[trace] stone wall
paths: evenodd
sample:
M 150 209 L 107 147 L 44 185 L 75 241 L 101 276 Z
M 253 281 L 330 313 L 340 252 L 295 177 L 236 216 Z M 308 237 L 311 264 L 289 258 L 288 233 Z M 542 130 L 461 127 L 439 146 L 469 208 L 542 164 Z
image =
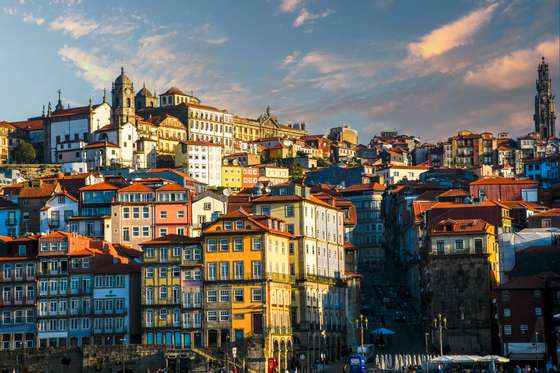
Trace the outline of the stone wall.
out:
M 55 174 L 59 172 L 61 168 L 61 164 L 4 164 L 0 166 L 0 168 L 6 168 L 19 170 L 24 178 L 28 179 L 31 178 L 35 178 L 47 175 Z

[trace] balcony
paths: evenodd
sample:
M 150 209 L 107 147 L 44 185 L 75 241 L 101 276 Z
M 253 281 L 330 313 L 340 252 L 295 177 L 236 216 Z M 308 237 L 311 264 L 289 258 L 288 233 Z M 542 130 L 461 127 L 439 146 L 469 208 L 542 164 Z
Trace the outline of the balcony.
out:
M 58 218 L 49 218 L 48 220 L 48 224 L 49 228 L 55 229 L 60 227 L 60 222 Z
M 286 274 L 276 273 L 266 273 L 265 276 L 266 280 L 270 281 L 288 283 L 294 283 L 295 281 L 295 276 Z

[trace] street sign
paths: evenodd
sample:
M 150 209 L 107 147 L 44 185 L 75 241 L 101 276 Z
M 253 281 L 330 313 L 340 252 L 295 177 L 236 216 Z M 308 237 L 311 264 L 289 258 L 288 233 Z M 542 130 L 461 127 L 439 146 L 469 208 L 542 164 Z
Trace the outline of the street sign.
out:
M 233 358 L 236 358 L 237 353 L 237 349 L 236 347 L 232 347 L 232 352 Z

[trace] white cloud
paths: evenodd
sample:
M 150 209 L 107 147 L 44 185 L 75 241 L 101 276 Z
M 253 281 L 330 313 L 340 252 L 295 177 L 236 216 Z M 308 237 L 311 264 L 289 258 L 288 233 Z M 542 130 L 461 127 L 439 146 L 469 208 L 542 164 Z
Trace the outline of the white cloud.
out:
M 76 73 L 78 76 L 91 83 L 95 89 L 103 89 L 110 85 L 116 68 L 116 65 L 98 56 L 94 53 L 84 51 L 78 48 L 65 45 L 65 46 L 57 51 L 63 61 L 73 63 L 78 69 Z
M 286 67 L 286 66 L 290 65 L 295 62 L 301 53 L 302 52 L 295 50 L 297 51 L 294 51 L 285 57 L 281 64 L 282 67 Z
M 279 7 L 280 12 L 292 12 L 296 10 L 300 5 L 302 1 L 300 0 L 281 0 Z
M 467 72 L 464 77 L 464 82 L 469 85 L 482 87 L 494 90 L 511 90 L 534 82 L 536 67 L 540 60 L 541 56 L 547 57 L 552 64 L 552 70 L 553 72 L 558 63 L 557 57 L 560 53 L 560 38 L 556 38 L 541 42 L 533 48 L 521 49 L 517 50 L 493 59 L 482 65 Z
M 318 19 L 327 17 L 333 13 L 333 11 L 329 9 L 324 10 L 318 13 L 313 13 L 308 11 L 306 8 L 302 8 L 293 23 L 293 26 L 297 28 L 302 26 L 307 23 L 314 21 Z
M 408 45 L 409 56 L 414 58 L 425 59 L 440 55 L 460 46 L 471 43 L 474 37 L 479 31 L 484 26 L 489 22 L 498 4 L 494 3 L 482 8 L 478 9 L 466 15 L 455 21 L 437 28 L 421 38 L 420 42 L 410 43 Z
M 29 13 L 25 13 L 23 17 L 23 21 L 27 23 L 33 23 L 40 26 L 40 25 L 44 24 L 45 20 L 45 18 L 39 17 L 35 17 L 33 14 Z
M 296 56 L 290 63 L 291 69 L 283 80 L 287 87 L 293 87 L 300 84 L 311 84 L 316 87 L 329 91 L 334 91 L 349 88 L 354 86 L 358 83 L 363 83 L 363 78 L 371 78 L 375 75 L 376 71 L 375 65 L 370 61 L 356 59 L 339 56 L 323 52 L 309 52 L 298 60 Z
M 70 7 L 82 4 L 82 0 L 50 0 L 49 3 L 51 5 L 63 5 L 69 7 Z
M 96 30 L 99 26 L 94 20 L 84 19 L 81 15 L 75 14 L 63 16 L 58 17 L 53 21 L 49 25 L 51 29 L 56 30 L 60 30 L 65 33 L 70 34 L 75 40 L 81 37 L 91 33 Z
M 5 14 L 12 16 L 17 15 L 18 13 L 18 9 L 15 7 L 3 7 L 2 10 Z
M 212 25 L 208 23 L 207 23 L 195 28 L 191 34 L 190 39 L 196 41 L 201 41 L 208 44 L 216 45 L 220 45 L 225 43 L 229 40 L 227 37 L 217 34 L 217 32 L 212 29 Z

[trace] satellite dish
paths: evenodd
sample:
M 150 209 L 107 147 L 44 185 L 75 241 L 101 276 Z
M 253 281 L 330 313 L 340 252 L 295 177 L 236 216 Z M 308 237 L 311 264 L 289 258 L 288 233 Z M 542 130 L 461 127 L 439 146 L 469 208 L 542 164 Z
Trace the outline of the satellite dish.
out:
M 231 194 L 231 191 L 228 189 L 224 189 L 223 191 L 223 195 L 227 197 Z

